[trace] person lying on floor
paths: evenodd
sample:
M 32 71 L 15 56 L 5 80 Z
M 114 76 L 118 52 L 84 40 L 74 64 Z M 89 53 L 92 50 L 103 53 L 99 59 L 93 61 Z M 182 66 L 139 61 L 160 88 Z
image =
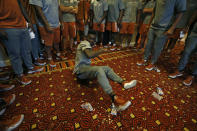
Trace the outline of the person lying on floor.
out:
M 131 88 L 135 86 L 137 82 L 136 80 L 131 80 L 133 81 L 127 82 L 125 81 L 114 72 L 110 67 L 106 66 L 92 66 L 91 63 L 91 58 L 94 58 L 100 55 L 101 54 L 106 52 L 106 50 L 105 49 L 101 49 L 97 51 L 93 51 L 92 48 L 93 45 L 96 37 L 95 32 L 89 32 L 88 36 L 87 36 L 86 40 L 80 42 L 80 44 L 78 45 L 76 54 L 74 71 L 73 72 L 77 77 L 77 78 L 82 80 L 85 79 L 92 79 L 97 78 L 98 82 L 103 89 L 105 93 L 109 95 L 111 97 L 112 101 L 115 105 L 117 107 L 118 111 L 122 111 L 128 108 L 131 104 L 131 102 L 126 100 L 115 94 L 108 80 L 108 78 L 115 82 L 119 83 L 120 84 L 126 89 L 127 89 Z

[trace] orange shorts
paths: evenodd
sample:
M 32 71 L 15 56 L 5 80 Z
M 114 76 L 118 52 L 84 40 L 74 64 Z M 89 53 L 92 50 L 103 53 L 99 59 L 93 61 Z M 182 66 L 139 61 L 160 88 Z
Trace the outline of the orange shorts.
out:
M 98 24 L 99 23 L 93 23 L 93 30 L 101 32 L 104 32 L 105 30 L 105 25 L 103 24 L 102 23 L 99 27 Z
M 84 31 L 85 24 L 83 20 L 78 20 L 77 26 L 77 30 L 82 31 Z
M 75 38 L 76 36 L 76 26 L 75 22 L 64 22 L 64 26 L 63 33 L 62 32 L 64 39 L 65 37 L 67 41 L 68 40 L 71 38 Z
M 120 30 L 120 34 L 133 34 L 135 30 L 135 23 L 128 23 L 122 22 Z
M 50 33 L 46 31 L 44 27 L 39 27 L 40 35 L 41 35 L 41 39 L 44 40 L 45 45 L 47 46 L 51 46 L 54 44 L 52 43 L 59 44 L 60 42 L 60 27 L 55 28 L 53 29 L 53 33 Z
M 118 27 L 116 22 L 107 22 L 106 26 L 106 30 L 114 32 L 118 32 L 118 30 L 119 32 Z
M 140 26 L 139 33 L 139 34 L 143 34 L 147 32 L 146 31 L 148 24 L 143 24 Z

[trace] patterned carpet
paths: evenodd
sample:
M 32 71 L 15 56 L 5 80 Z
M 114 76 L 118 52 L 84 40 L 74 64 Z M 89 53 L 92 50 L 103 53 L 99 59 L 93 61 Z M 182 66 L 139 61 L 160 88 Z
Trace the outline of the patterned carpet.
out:
M 24 121 L 17 130 L 22 131 L 36 130 L 34 131 L 52 130 L 56 131 L 67 130 L 104 130 L 108 131 L 113 130 L 141 130 L 145 131 L 154 130 L 175 130 L 179 131 L 181 130 L 188 131 L 197 130 L 197 81 L 190 87 L 185 87 L 182 83 L 185 77 L 178 78 L 174 80 L 168 78 L 168 74 L 174 70 L 179 59 L 179 55 L 180 51 L 177 48 L 176 54 L 172 54 L 172 56 L 168 58 L 162 56 L 160 59 L 158 65 L 161 70 L 160 74 L 155 71 L 146 71 L 142 65 L 142 67 L 136 66 L 136 62 L 141 58 L 142 53 L 137 53 L 133 51 L 121 51 L 106 53 L 97 58 L 93 59 L 93 65 L 107 65 L 114 69 L 114 71 L 122 77 L 128 80 L 136 79 L 138 82 L 137 86 L 131 89 L 125 90 L 119 84 L 109 81 L 117 94 L 121 95 L 132 101 L 132 105 L 126 110 L 120 113 L 116 117 L 110 114 L 111 110 L 110 108 L 111 104 L 110 97 L 104 93 L 96 81 L 89 81 L 89 83 L 81 84 L 72 73 L 74 62 L 73 56 L 72 55 L 68 61 L 61 62 L 57 62 L 57 68 L 51 68 L 46 65 L 44 71 L 30 76 L 33 81 L 32 85 L 24 86 L 19 85 L 7 94 L 15 93 L 17 97 L 15 102 L 7 109 L 3 119 L 22 113 L 26 115 Z M 164 95 L 163 99 L 160 102 L 151 95 L 158 87 L 162 88 Z M 90 112 L 80 107 L 85 102 L 89 102 L 95 110 Z

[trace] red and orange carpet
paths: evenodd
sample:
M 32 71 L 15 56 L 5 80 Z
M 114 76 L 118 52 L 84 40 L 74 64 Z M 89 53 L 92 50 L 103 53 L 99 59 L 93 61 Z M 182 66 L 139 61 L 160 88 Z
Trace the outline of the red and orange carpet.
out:
M 121 112 L 116 116 L 111 116 L 111 104 L 110 97 L 106 95 L 96 81 L 89 81 L 89 83 L 83 84 L 79 83 L 76 78 L 72 73 L 74 62 L 73 56 L 67 61 L 61 62 L 57 62 L 57 68 L 51 68 L 46 65 L 44 71 L 30 76 L 33 81 L 31 85 L 25 86 L 17 85 L 17 87 L 6 93 L 10 94 L 15 93 L 17 97 L 15 103 L 8 108 L 4 116 L 6 119 L 17 114 L 24 114 L 25 118 L 22 124 L 15 130 L 24 131 L 37 131 L 52 130 L 56 131 L 73 130 L 103 130 L 107 131 L 114 130 L 122 130 L 127 131 L 131 130 L 156 131 L 160 130 L 187 131 L 197 130 L 197 81 L 190 87 L 183 86 L 182 82 L 185 77 L 181 77 L 176 79 L 169 79 L 168 74 L 172 72 L 176 67 L 179 57 L 180 50 L 174 50 L 175 54 L 168 58 L 161 57 L 158 64 L 161 70 L 160 74 L 154 71 L 146 71 L 144 67 L 137 66 L 136 63 L 141 58 L 142 54 L 129 51 L 121 51 L 106 53 L 92 60 L 93 65 L 107 65 L 114 69 L 114 71 L 122 77 L 128 80 L 136 79 L 138 82 L 137 86 L 131 89 L 125 90 L 118 83 L 110 82 L 115 92 L 125 97 L 133 103 L 127 110 Z M 164 93 L 164 97 L 160 102 L 151 95 L 155 91 L 157 87 L 161 87 Z M 89 112 L 81 108 L 81 104 L 86 102 L 90 102 L 95 111 Z

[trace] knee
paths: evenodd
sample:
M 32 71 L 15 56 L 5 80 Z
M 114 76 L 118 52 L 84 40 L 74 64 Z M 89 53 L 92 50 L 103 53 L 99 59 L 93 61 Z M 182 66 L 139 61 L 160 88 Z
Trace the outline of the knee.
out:
M 104 66 L 102 67 L 105 72 L 113 71 L 113 69 L 108 66 Z
M 97 74 L 100 75 L 104 75 L 105 74 L 103 68 L 101 67 L 99 67 L 95 70 L 97 70 Z

